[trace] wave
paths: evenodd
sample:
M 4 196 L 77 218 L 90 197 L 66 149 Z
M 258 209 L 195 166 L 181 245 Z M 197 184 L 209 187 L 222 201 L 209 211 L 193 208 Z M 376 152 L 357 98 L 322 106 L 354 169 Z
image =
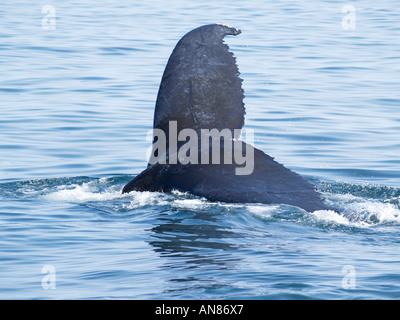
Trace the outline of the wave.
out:
M 214 202 L 186 193 L 176 191 L 171 193 L 143 192 L 132 192 L 128 194 L 121 194 L 122 187 L 133 177 L 126 175 L 99 178 L 83 177 L 73 177 L 10 182 L 0 184 L 0 198 L 7 199 L 40 199 L 44 201 L 74 203 L 94 208 L 101 211 L 123 214 L 127 212 L 132 213 L 139 209 L 152 208 L 162 210 L 171 210 L 200 212 L 246 212 L 263 220 L 274 221 L 293 221 L 299 223 L 305 223 L 323 227 L 333 227 L 337 226 L 366 228 L 378 225 L 400 225 L 400 189 L 386 186 L 360 185 L 338 182 L 329 182 L 321 180 L 313 181 L 324 197 L 326 203 L 338 211 L 327 211 L 323 210 L 308 213 L 301 209 L 286 205 L 242 204 L 233 204 Z

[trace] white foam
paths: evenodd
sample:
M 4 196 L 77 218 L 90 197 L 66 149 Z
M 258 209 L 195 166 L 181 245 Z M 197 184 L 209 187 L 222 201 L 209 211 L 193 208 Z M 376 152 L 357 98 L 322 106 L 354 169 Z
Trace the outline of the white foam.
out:
M 266 206 L 254 205 L 248 205 L 247 208 L 248 211 L 256 216 L 257 216 L 263 219 L 267 219 L 272 217 L 275 212 L 276 214 L 276 212 L 279 207 L 279 205 L 270 205 Z
M 131 210 L 147 206 L 160 206 L 169 204 L 170 202 L 169 198 L 171 197 L 166 194 L 154 192 L 142 192 L 134 191 L 129 193 L 129 197 L 133 199 L 130 203 L 131 204 L 124 204 L 122 205 L 123 209 L 127 210 Z
M 318 210 L 311 213 L 310 214 L 319 222 L 326 223 L 330 224 L 330 223 L 342 225 L 350 225 L 352 222 L 347 218 L 343 215 L 331 210 Z
M 349 226 L 362 227 L 369 227 L 382 224 L 400 224 L 400 210 L 394 205 L 390 203 L 384 203 L 376 201 L 364 201 L 360 202 L 355 202 L 345 205 L 345 212 L 339 213 L 332 211 L 322 210 L 311 213 L 311 216 L 315 218 L 318 222 Z
M 105 179 L 100 179 L 98 180 L 80 184 L 66 185 L 58 186 L 56 191 L 51 192 L 42 196 L 42 198 L 50 201 L 80 203 L 111 201 L 123 199 L 132 200 L 128 203 L 119 204 L 118 207 L 123 210 L 131 210 L 147 206 L 155 206 L 166 205 L 170 203 L 173 196 L 155 192 L 140 192 L 134 191 L 127 194 L 122 194 L 119 186 L 107 186 L 108 181 Z
M 350 204 L 347 208 L 348 212 L 353 213 L 352 218 L 356 221 L 362 221 L 369 224 L 381 224 L 394 223 L 396 224 L 400 223 L 400 212 L 399 208 L 394 205 L 390 203 L 384 203 L 376 201 L 366 201 L 357 203 Z
M 125 199 L 131 202 L 117 205 L 124 210 L 130 210 L 147 206 L 163 206 L 167 205 L 182 210 L 207 210 L 215 206 L 221 206 L 228 209 L 239 207 L 243 209 L 243 204 L 227 204 L 215 202 L 210 202 L 203 198 L 194 198 L 186 193 L 174 191 L 170 194 L 153 192 L 132 192 L 128 194 L 122 194 L 120 186 L 110 185 L 107 179 L 105 178 L 79 184 L 59 185 L 55 189 L 45 188 L 40 190 L 40 197 L 50 201 L 80 203 L 110 201 Z M 362 227 L 368 227 L 381 224 L 400 224 L 400 209 L 398 203 L 398 199 L 384 202 L 376 200 L 368 200 L 348 194 L 330 194 L 326 202 L 340 203 L 342 212 L 338 213 L 334 211 L 322 210 L 316 211 L 300 218 L 302 220 L 307 217 L 318 223 Z M 265 205 L 249 204 L 244 207 L 251 213 L 263 219 L 270 219 L 278 216 L 288 210 L 282 205 Z M 29 188 L 24 192 L 32 192 Z
M 205 210 L 210 208 L 213 204 L 214 203 L 209 202 L 204 199 L 178 199 L 173 201 L 172 206 L 179 209 L 184 210 Z
M 71 202 L 82 203 L 94 201 L 107 201 L 119 199 L 126 197 L 126 195 L 124 195 L 118 190 L 111 188 L 104 191 L 99 191 L 99 189 L 95 182 L 88 182 L 81 185 L 63 186 L 58 186 L 59 191 L 52 192 L 42 196 L 45 200 L 64 202 Z

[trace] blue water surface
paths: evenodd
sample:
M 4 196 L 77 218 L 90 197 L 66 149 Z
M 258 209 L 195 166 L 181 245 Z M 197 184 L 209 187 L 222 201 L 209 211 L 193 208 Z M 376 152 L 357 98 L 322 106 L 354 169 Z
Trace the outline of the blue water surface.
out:
M 152 1 L 19 1 L 0 3 L 0 299 L 396 299 L 400 298 L 400 17 L 400 8 L 395 0 L 378 1 L 361 0 L 344 3 L 333 1 Z M 146 167 L 149 141 L 146 137 L 152 127 L 154 106 L 162 73 L 172 49 L 185 33 L 198 26 L 215 22 L 226 23 L 243 30 L 241 36 L 225 38 L 237 59 L 246 96 L 246 128 L 254 129 L 256 146 L 315 184 L 329 205 L 341 212 L 319 211 L 308 213 L 298 208 L 282 205 L 240 204 L 217 203 L 179 192 L 169 194 L 142 192 L 121 195 L 121 187 Z M 343 9 L 348 4 L 353 15 Z

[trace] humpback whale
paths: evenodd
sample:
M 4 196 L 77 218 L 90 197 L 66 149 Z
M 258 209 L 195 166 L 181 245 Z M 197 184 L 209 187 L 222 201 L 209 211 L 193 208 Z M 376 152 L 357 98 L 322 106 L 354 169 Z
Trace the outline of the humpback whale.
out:
M 236 36 L 242 32 L 237 29 L 223 24 L 211 24 L 196 28 L 182 37 L 175 47 L 168 61 L 161 80 L 155 107 L 153 130 L 152 159 L 145 170 L 124 186 L 122 192 L 141 191 L 168 192 L 174 190 L 186 192 L 215 201 L 234 203 L 286 204 L 299 207 L 309 212 L 328 209 L 313 185 L 304 178 L 276 161 L 270 156 L 246 142 L 240 140 L 240 131 L 244 125 L 245 108 L 243 100 L 244 92 L 236 59 L 222 39 L 229 35 Z M 242 167 L 246 158 L 250 164 L 248 172 L 238 172 Z M 201 139 L 213 130 L 219 134 Z M 214 143 L 224 141 L 215 153 Z

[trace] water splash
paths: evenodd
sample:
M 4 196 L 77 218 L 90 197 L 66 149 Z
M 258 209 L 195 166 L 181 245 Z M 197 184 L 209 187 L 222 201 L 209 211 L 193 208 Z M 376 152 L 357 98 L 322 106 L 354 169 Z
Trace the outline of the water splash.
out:
M 343 225 L 359 227 L 369 227 L 377 225 L 400 225 L 400 189 L 393 187 L 365 184 L 359 185 L 339 182 L 331 183 L 324 182 L 318 186 L 323 190 L 323 194 L 328 204 L 337 209 L 340 214 L 333 212 L 317 211 L 312 214 L 321 221 L 335 223 Z
M 338 211 L 317 211 L 310 213 L 295 207 L 284 205 L 240 204 L 229 204 L 209 201 L 189 194 L 176 191 L 171 193 L 141 192 L 132 192 L 128 194 L 122 194 L 121 190 L 124 184 L 132 178 L 129 176 L 116 176 L 101 178 L 79 177 L 46 179 L 13 182 L 0 184 L 0 198 L 15 199 L 40 199 L 48 201 L 76 203 L 93 207 L 101 211 L 117 213 L 130 212 L 149 207 L 194 212 L 207 212 L 217 209 L 222 212 L 235 210 L 241 212 L 247 212 L 263 220 L 284 221 L 290 221 L 298 223 L 310 223 L 317 226 L 327 227 L 332 226 L 358 227 L 365 228 L 378 225 L 400 225 L 400 192 L 398 188 L 384 186 L 358 185 L 337 182 L 333 183 L 322 181 L 317 181 L 317 185 L 323 194 L 326 202 Z
M 64 185 L 56 186 L 56 190 L 39 196 L 43 199 L 51 201 L 66 202 L 83 203 L 97 201 L 111 201 L 121 199 L 125 197 L 120 193 L 120 189 L 109 185 L 107 179 L 103 178 L 102 179 L 86 182 L 79 184 Z

